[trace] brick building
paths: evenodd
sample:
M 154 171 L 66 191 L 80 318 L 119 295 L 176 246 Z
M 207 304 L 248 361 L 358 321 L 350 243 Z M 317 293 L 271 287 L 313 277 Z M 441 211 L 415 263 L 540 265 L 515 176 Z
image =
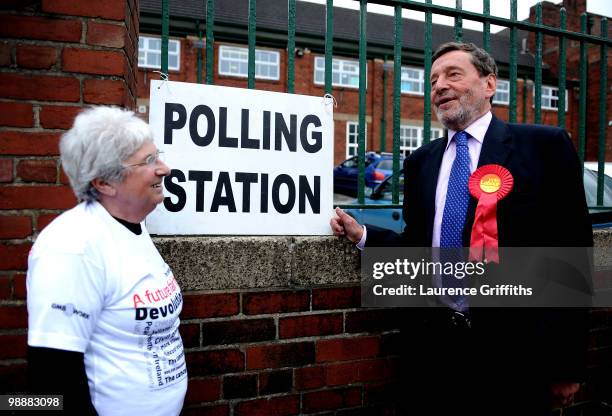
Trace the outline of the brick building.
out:
M 358 59 L 359 11 L 335 7 L 334 12 L 333 93 L 338 105 L 335 111 L 335 164 L 356 153 L 357 137 L 359 65 Z M 392 149 L 393 39 L 394 22 L 392 16 L 369 13 L 367 20 L 368 57 L 367 66 L 366 131 L 366 149 L 379 151 Z M 402 66 L 400 148 L 406 154 L 421 145 L 423 133 L 423 52 L 425 25 L 419 21 L 403 19 L 403 61 Z M 235 2 L 219 2 L 215 7 L 214 84 L 246 88 L 247 60 L 247 31 L 248 1 L 242 0 Z M 282 92 L 287 91 L 287 63 L 286 36 L 278 34 L 287 31 L 287 9 L 270 0 L 257 1 L 257 35 L 256 88 Z M 295 93 L 323 97 L 325 5 L 297 2 L 295 68 Z M 170 5 L 170 17 L 169 78 L 174 81 L 197 82 L 197 52 L 202 45 L 198 35 L 198 28 L 203 31 L 206 12 L 201 2 L 193 0 Z M 153 71 L 159 69 L 161 0 L 141 0 L 141 36 L 138 78 L 138 109 L 147 116 L 149 80 L 159 78 Z M 517 105 L 517 122 L 534 122 L 534 58 L 533 35 L 519 30 Z M 542 78 L 542 124 L 557 125 L 558 57 L 555 53 L 556 38 L 545 36 L 545 55 Z M 498 92 L 494 98 L 493 112 L 501 119 L 508 120 L 509 106 L 509 60 L 510 38 L 508 29 L 491 36 L 491 52 L 500 67 Z M 568 50 L 568 72 L 566 108 L 566 128 L 578 144 L 578 42 L 571 41 Z M 597 114 L 591 111 L 587 128 L 587 160 L 595 160 L 597 152 Z M 434 51 L 439 44 L 453 39 L 454 28 L 442 25 L 434 25 L 432 33 Z M 586 6 L 584 1 L 567 1 L 570 31 L 575 29 L 575 22 Z M 559 6 L 545 2 L 545 24 L 558 25 Z M 597 71 L 592 71 L 588 102 L 596 106 L 598 97 Z M 482 46 L 482 32 L 463 29 L 463 39 Z M 443 126 L 432 116 L 432 139 L 443 134 Z M 596 66 L 598 48 L 590 47 L 591 65 Z M 608 142 L 608 160 L 612 159 L 612 138 Z M 386 101 L 386 114 L 383 114 L 383 96 Z

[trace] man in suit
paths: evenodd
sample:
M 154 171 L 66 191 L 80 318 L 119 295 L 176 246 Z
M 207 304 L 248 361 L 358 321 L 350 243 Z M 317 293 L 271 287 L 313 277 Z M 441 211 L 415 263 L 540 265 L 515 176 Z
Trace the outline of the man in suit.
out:
M 433 56 L 431 76 L 431 101 L 438 119 L 448 130 L 446 137 L 432 142 L 413 152 L 404 162 L 404 189 L 403 214 L 406 227 L 401 235 L 365 228 L 338 208 L 330 224 L 335 235 L 344 236 L 361 248 L 365 246 L 469 247 L 477 202 L 467 191 L 467 177 L 479 167 L 488 164 L 500 165 L 508 169 L 514 179 L 513 189 L 497 206 L 498 241 L 500 247 L 590 247 L 593 242 L 578 158 L 567 133 L 561 129 L 545 126 L 505 123 L 491 114 L 491 102 L 496 90 L 497 65 L 488 53 L 472 44 L 450 42 L 440 46 Z M 430 308 L 426 310 L 403 310 L 401 334 L 404 361 L 402 394 L 404 409 L 426 405 L 431 414 L 451 411 L 455 414 L 547 414 L 553 405 L 565 405 L 572 401 L 583 377 L 587 315 L 585 309 L 463 308 L 451 304 L 449 308 Z

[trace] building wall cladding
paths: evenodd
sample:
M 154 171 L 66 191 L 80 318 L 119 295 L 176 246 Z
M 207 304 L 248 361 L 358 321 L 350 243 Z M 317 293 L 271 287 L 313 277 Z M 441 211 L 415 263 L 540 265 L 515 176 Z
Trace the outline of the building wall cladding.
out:
M 321 253 L 328 263 L 300 265 L 306 280 L 320 275 L 322 266 L 340 270 L 345 277 L 325 283 L 272 285 L 255 288 L 219 288 L 202 291 L 177 274 L 185 291 L 181 332 L 185 345 L 190 379 L 184 414 L 211 415 L 284 415 L 297 414 L 374 415 L 391 413 L 399 347 L 397 340 L 397 314 L 392 310 L 366 310 L 359 307 L 358 255 L 352 246 L 335 242 L 328 244 L 335 254 Z M 136 70 L 138 2 L 134 0 L 110 0 L 102 2 L 79 2 L 63 0 L 20 1 L 18 10 L 0 12 L 0 275 L 0 393 L 25 392 L 27 320 L 25 280 L 28 252 L 38 233 L 60 213 L 76 203 L 59 164 L 57 143 L 63 131 L 70 127 L 76 113 L 89 104 L 112 104 L 132 108 L 148 89 L 144 71 Z M 593 312 L 589 367 L 603 375 L 612 365 L 612 347 L 609 310 Z M 381 85 L 382 61 L 368 62 L 368 112 L 370 118 L 368 143 L 377 149 L 380 133 L 379 121 L 382 111 L 377 103 L 384 95 Z M 338 146 L 346 143 L 346 119 L 357 120 L 357 90 L 335 88 L 334 95 L 338 101 L 336 135 Z M 296 61 L 296 93 L 323 95 L 323 88 L 312 84 L 314 55 L 308 54 Z M 182 40 L 182 73 L 171 74 L 171 79 L 195 82 L 195 52 L 188 40 Z M 422 97 L 402 95 L 402 119 L 422 120 Z M 391 149 L 391 82 L 387 83 L 387 149 Z M 257 88 L 286 91 L 282 75 L 280 82 L 257 81 Z M 217 84 L 245 87 L 247 81 L 215 75 Z M 209 281 L 210 275 L 192 272 L 198 281 Z M 496 111 L 503 119 L 508 107 L 496 107 Z M 181 247 L 192 245 L 191 239 L 182 238 Z M 234 243 L 228 239 L 217 238 L 215 242 Z M 336 161 L 344 159 L 343 151 L 335 157 Z M 591 389 L 585 398 L 598 395 Z M 281 63 L 287 59 L 281 50 Z M 519 122 L 522 112 L 519 98 Z

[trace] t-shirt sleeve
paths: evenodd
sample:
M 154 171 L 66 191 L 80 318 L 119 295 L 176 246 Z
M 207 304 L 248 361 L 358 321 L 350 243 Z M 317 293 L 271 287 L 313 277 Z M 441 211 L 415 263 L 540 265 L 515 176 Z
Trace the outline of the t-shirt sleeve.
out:
M 104 305 L 104 271 L 89 261 L 84 254 L 66 253 L 49 253 L 30 258 L 27 279 L 28 333 L 28 345 L 80 352 L 85 352 L 95 327 L 98 316 Z

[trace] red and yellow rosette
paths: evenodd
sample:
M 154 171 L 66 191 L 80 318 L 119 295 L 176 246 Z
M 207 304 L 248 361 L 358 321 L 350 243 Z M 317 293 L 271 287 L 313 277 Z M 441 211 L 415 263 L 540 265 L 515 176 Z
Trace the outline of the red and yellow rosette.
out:
M 468 184 L 471 195 L 478 200 L 471 236 L 470 247 L 470 261 L 485 261 L 499 263 L 498 246 L 497 202 L 507 196 L 512 189 L 514 181 L 510 172 L 500 165 L 490 164 L 478 168 L 470 177 Z

